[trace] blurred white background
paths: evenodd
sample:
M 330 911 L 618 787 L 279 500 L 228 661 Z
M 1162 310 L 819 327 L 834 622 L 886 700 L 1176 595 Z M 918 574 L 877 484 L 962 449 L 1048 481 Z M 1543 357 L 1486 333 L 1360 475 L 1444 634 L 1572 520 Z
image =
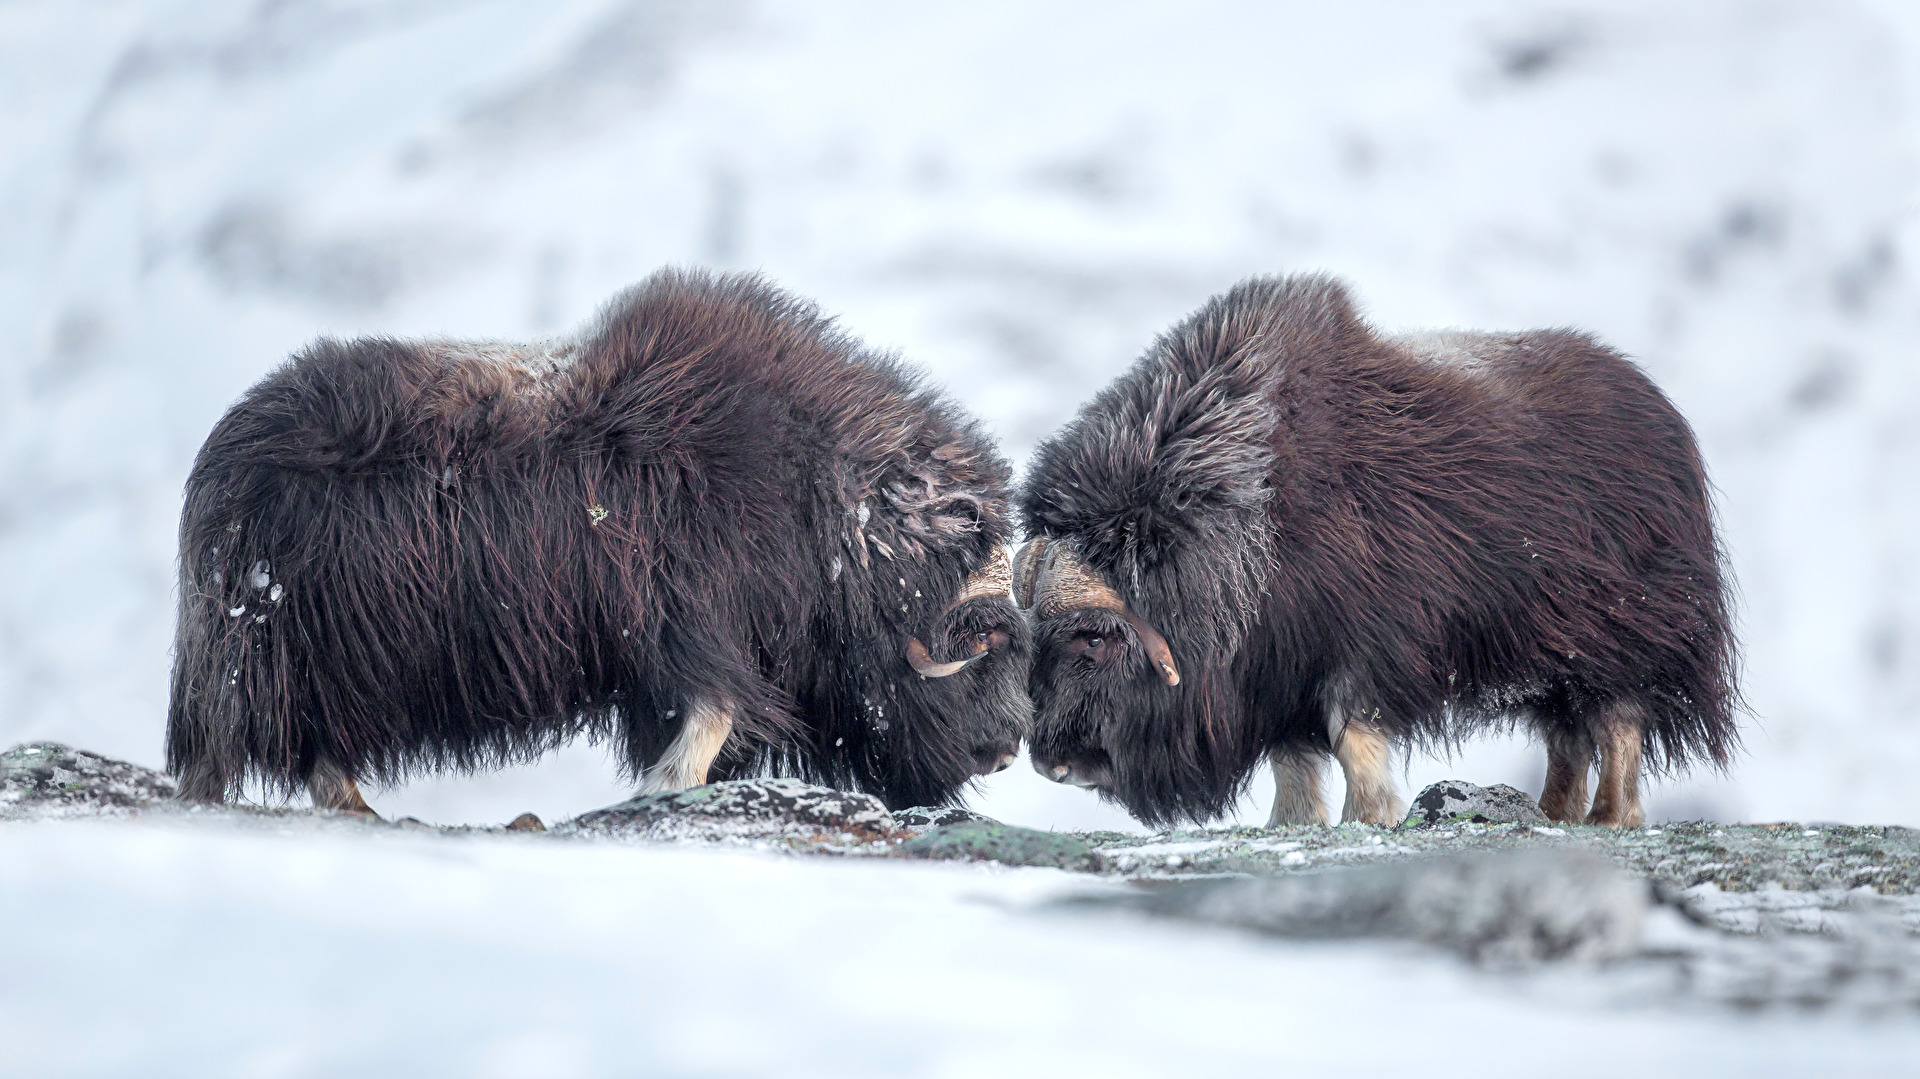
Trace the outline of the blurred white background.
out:
M 1914 418 L 1920 314 L 1920 8 L 1832 2 L 1351 3 L 795 4 L 585 0 L 196 0 L 190 3 L 0 3 L 0 745 L 46 737 L 155 765 L 161 760 L 179 490 L 198 442 L 228 403 L 289 352 L 320 333 L 534 337 L 568 330 L 615 290 L 667 262 L 763 269 L 874 343 L 900 349 L 984 417 L 1017 462 L 1173 320 L 1246 273 L 1328 269 L 1346 276 L 1382 327 L 1586 327 L 1640 359 L 1693 420 L 1705 446 L 1741 588 L 1747 688 L 1755 713 L 1734 772 L 1654 784 L 1651 816 L 1920 822 L 1920 428 Z M 571 814 L 624 796 L 601 752 L 583 745 L 526 770 L 423 781 L 373 795 L 379 809 L 446 822 Z M 1012 823 L 1128 827 L 1123 814 L 1020 767 L 986 781 L 971 804 Z M 1513 738 L 1475 744 L 1454 761 L 1410 760 L 1406 789 L 1449 775 L 1539 791 L 1541 752 Z M 1265 820 L 1264 777 L 1242 816 Z

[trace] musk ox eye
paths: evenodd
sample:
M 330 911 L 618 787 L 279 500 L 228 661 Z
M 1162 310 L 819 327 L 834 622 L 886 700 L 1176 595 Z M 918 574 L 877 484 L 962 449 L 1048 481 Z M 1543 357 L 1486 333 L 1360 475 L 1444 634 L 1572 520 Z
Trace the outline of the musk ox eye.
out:
M 1094 661 L 1102 661 L 1105 656 L 1106 641 L 1103 636 L 1096 634 L 1083 634 L 1075 637 L 1070 641 L 1067 647 L 1070 654 Z
M 969 640 L 969 646 L 972 654 L 979 654 L 990 651 L 1004 649 L 1010 642 L 1011 636 L 1004 628 L 996 627 L 989 630 L 982 630 L 972 633 Z

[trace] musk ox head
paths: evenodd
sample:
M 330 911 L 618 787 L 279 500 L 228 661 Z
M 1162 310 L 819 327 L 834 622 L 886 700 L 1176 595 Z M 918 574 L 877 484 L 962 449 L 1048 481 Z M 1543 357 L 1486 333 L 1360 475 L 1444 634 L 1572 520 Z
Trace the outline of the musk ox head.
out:
M 1026 685 L 1031 653 L 1031 634 L 1010 593 L 1011 564 L 1004 547 L 988 536 L 989 550 L 971 563 L 979 568 L 952 572 L 935 563 L 876 559 L 864 573 L 849 567 L 837 583 L 853 598 L 842 608 L 860 617 L 826 629 L 815 647 L 829 661 L 816 664 L 809 680 L 797 688 L 799 710 L 809 724 L 801 739 L 770 746 L 743 760 L 721 762 L 717 779 L 762 772 L 802 776 L 816 782 L 873 793 L 893 809 L 951 804 L 975 778 L 1005 769 L 1017 756 L 1033 710 Z
M 1333 285 L 1318 278 L 1280 284 L 1263 278 L 1219 297 L 1156 340 L 1133 367 L 1084 405 L 1075 419 L 1037 447 L 1018 501 L 1028 542 L 1015 573 L 1019 603 L 1034 612 L 1032 757 L 1044 775 L 1090 785 L 1148 823 L 1212 819 L 1228 809 L 1247 781 L 1279 709 L 1254 698 L 1263 693 L 1291 693 L 1306 680 L 1263 668 L 1297 653 L 1270 639 L 1271 611 L 1285 601 L 1272 587 L 1287 568 L 1277 551 L 1272 511 L 1284 465 L 1274 401 L 1281 356 L 1339 352 L 1356 319 Z
M 903 654 L 910 676 L 895 681 L 896 697 L 908 722 L 886 728 L 898 739 L 890 756 L 895 763 L 884 784 L 890 805 L 930 805 L 950 801 L 961 786 L 973 778 L 1004 770 L 1015 759 L 1030 723 L 1031 705 L 1025 685 L 1032 641 L 1026 622 L 1011 600 L 1011 564 L 1005 548 L 996 545 L 986 566 L 968 578 L 956 597 L 934 615 L 927 641 L 915 634 L 908 637 Z
M 1036 770 L 1050 779 L 1083 787 L 1124 806 L 1135 817 L 1154 826 L 1215 817 L 1231 805 L 1245 779 L 1251 737 L 1229 675 L 1229 655 L 1208 655 L 1211 633 L 1184 648 L 1126 602 L 1104 576 L 1087 565 L 1071 541 L 1040 536 L 1023 547 L 1015 567 L 1015 601 L 1032 616 L 1034 639 L 1028 689 L 1035 708 L 1029 751 Z

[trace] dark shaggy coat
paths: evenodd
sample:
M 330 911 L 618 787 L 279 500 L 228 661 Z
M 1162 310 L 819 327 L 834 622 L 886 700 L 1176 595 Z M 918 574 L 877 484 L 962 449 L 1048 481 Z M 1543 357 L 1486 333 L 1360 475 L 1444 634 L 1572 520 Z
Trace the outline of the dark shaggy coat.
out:
M 1156 680 L 1136 637 L 1110 610 L 1074 609 L 1041 620 L 1035 630 L 1033 759 L 1083 762 L 1108 794 L 1145 822 L 1214 818 L 1231 808 L 1264 751 L 1328 748 L 1330 716 L 1360 717 L 1392 737 L 1430 744 L 1521 718 L 1551 743 L 1594 745 L 1594 724 L 1635 716 L 1654 768 L 1726 763 L 1736 743 L 1734 653 L 1726 580 L 1700 454 L 1687 423 L 1637 366 L 1585 335 L 1569 331 L 1386 339 L 1359 320 L 1342 285 L 1323 277 L 1249 279 L 1175 327 L 1039 451 L 1019 501 L 1030 536 L 1063 539 L 1169 641 L 1181 673 L 1177 687 Z
M 751 277 L 664 271 L 613 301 L 580 339 L 545 346 L 321 339 L 256 385 L 215 426 L 190 473 L 180 534 L 180 606 L 168 734 L 168 762 L 189 797 L 218 799 L 236 792 L 250 773 L 283 790 L 308 781 L 318 767 L 389 783 L 420 769 L 476 769 L 529 758 L 580 734 L 609 739 L 636 776 L 663 753 L 696 701 L 730 701 L 737 714 L 715 769 L 723 776 L 771 769 L 878 794 L 893 806 L 948 802 L 981 767 L 1015 751 L 1026 722 L 1027 630 L 1003 592 L 947 609 L 1008 540 L 1007 465 L 975 423 L 889 358 L 864 349 L 806 303 Z M 911 636 L 945 659 L 992 632 L 996 653 L 951 678 L 922 679 L 902 656 Z

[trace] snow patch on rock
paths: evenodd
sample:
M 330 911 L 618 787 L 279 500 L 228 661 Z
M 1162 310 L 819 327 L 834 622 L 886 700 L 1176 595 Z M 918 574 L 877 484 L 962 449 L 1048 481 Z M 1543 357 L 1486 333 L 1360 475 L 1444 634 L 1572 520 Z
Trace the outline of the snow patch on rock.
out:
M 871 845 L 894 837 L 898 830 L 884 804 L 871 795 L 833 790 L 796 780 L 775 778 L 727 781 L 684 790 L 651 794 L 583 815 L 553 828 L 554 834 L 661 840 L 748 842 L 772 840 L 839 847 Z

